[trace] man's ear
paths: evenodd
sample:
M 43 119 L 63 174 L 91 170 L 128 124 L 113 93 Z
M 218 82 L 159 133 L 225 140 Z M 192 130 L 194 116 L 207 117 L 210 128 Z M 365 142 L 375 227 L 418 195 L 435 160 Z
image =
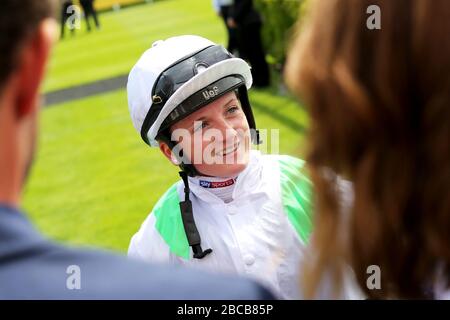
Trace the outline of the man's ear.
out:
M 173 164 L 177 166 L 180 164 L 178 160 L 173 153 L 169 147 L 165 142 L 159 141 L 159 147 L 161 151 L 168 160 Z
M 17 104 L 17 116 L 21 118 L 35 111 L 38 106 L 36 99 L 38 98 L 40 85 L 44 77 L 46 66 L 51 50 L 56 39 L 57 31 L 57 25 L 54 19 L 48 18 L 41 22 L 36 31 L 27 38 L 21 48 L 17 68 L 18 87 Z

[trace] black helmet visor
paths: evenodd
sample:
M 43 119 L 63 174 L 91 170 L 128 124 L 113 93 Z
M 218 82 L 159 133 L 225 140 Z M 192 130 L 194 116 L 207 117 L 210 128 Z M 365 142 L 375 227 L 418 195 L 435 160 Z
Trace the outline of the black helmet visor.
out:
M 206 48 L 190 56 L 188 56 L 176 62 L 170 66 L 160 74 L 152 90 L 152 106 L 146 116 L 141 129 L 141 136 L 146 143 L 148 143 L 147 134 L 148 131 L 158 117 L 165 104 L 178 88 L 205 69 L 219 62 L 233 57 L 226 49 L 219 45 L 215 45 Z
M 163 122 L 158 132 L 165 132 L 170 126 L 217 99 L 227 93 L 241 86 L 245 85 L 245 81 L 242 76 L 232 75 L 223 78 L 198 91 L 186 99 L 181 103 L 171 112 L 169 114 Z

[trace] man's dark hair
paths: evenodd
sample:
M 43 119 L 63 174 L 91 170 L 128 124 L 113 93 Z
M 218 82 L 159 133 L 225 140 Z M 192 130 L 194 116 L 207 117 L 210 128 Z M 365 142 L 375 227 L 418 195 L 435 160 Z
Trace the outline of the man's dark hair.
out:
M 16 67 L 17 57 L 20 47 L 23 43 L 36 29 L 41 21 L 46 18 L 54 16 L 57 4 L 57 0 L 2 0 L 0 12 L 0 90 L 7 78 Z

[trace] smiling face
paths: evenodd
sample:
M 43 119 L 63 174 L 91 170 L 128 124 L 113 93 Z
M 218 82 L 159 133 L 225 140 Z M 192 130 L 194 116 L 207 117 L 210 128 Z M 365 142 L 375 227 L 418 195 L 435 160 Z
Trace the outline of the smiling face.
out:
M 185 157 L 191 161 L 199 173 L 206 176 L 223 177 L 234 177 L 244 170 L 247 165 L 249 160 L 250 140 L 250 131 L 247 120 L 240 103 L 235 93 L 230 92 L 181 120 L 171 127 L 172 139 L 178 145 L 172 152 L 182 149 Z M 177 163 L 173 156 L 171 151 L 165 143 L 160 142 L 160 148 L 166 157 L 168 158 L 176 165 Z

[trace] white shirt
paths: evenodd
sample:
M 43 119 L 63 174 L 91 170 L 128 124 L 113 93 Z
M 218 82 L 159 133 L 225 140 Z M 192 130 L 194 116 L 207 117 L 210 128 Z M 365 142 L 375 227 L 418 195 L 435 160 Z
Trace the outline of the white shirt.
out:
M 309 207 L 309 193 L 305 191 L 310 182 L 299 172 L 303 161 L 287 156 L 262 155 L 256 151 L 252 151 L 249 164 L 243 172 L 238 176 L 233 189 L 232 202 L 226 203 L 207 189 L 195 183 L 190 183 L 191 197 L 195 221 L 202 240 L 201 245 L 204 250 L 210 248 L 214 251 L 202 259 L 192 259 L 192 250 L 180 241 L 180 237 L 185 237 L 184 230 L 180 224 L 181 219 L 176 207 L 178 199 L 184 199 L 184 186 L 181 180 L 175 185 L 171 196 L 169 190 L 156 205 L 139 230 L 132 238 L 128 252 L 129 256 L 153 262 L 164 262 L 229 273 L 236 273 L 256 279 L 274 291 L 279 298 L 292 299 L 299 298 L 299 268 L 311 225 Z M 295 182 L 289 181 L 295 176 L 303 180 Z M 291 197 L 291 187 L 297 198 Z M 296 188 L 303 183 L 304 188 L 300 190 Z M 302 222 L 293 224 L 297 220 Z

